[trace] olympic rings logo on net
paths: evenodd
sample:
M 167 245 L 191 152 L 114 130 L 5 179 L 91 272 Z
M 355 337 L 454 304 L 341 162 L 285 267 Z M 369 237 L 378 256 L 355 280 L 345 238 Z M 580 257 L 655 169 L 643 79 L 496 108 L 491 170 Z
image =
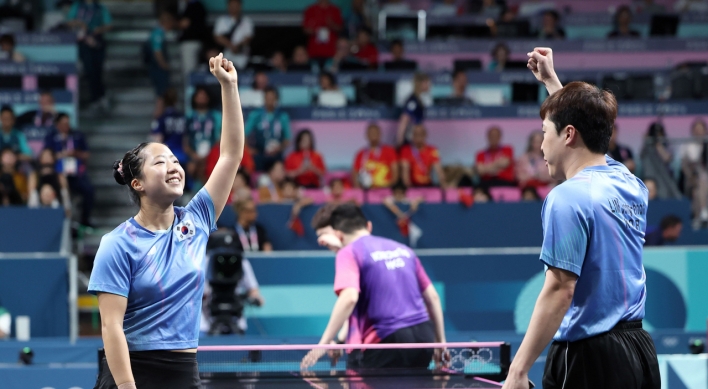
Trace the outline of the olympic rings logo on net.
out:
M 466 349 L 454 350 L 449 350 L 450 356 L 450 362 L 448 368 L 456 372 L 464 372 L 465 368 L 466 367 L 472 364 L 477 364 L 475 365 L 491 363 L 494 358 L 494 352 L 489 348 L 464 348 Z

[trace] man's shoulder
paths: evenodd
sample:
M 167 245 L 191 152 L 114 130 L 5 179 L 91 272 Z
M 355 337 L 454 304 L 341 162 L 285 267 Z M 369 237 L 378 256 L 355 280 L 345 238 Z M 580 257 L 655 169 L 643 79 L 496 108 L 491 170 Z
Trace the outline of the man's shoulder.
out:
M 550 206 L 557 206 L 568 203 L 574 203 L 578 204 L 589 201 L 591 198 L 589 181 L 577 176 L 565 181 L 552 189 L 547 196 L 545 203 Z

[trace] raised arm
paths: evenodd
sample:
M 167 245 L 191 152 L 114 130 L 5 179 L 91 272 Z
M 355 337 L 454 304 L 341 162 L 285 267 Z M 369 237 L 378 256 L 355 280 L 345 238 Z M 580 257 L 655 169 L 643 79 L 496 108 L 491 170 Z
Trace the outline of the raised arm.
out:
M 223 58 L 223 53 L 218 56 L 211 58 L 209 62 L 211 71 L 221 84 L 223 111 L 223 116 L 219 158 L 210 177 L 205 186 L 213 201 L 215 216 L 218 219 L 225 205 L 231 190 L 239 166 L 243 157 L 244 145 L 244 126 L 243 115 L 238 91 L 236 70 L 232 62 Z
M 548 91 L 549 95 L 551 95 L 563 87 L 554 70 L 553 57 L 553 53 L 551 48 L 537 47 L 532 51 L 527 54 L 529 58 L 527 66 L 533 73 L 536 78 L 545 85 Z

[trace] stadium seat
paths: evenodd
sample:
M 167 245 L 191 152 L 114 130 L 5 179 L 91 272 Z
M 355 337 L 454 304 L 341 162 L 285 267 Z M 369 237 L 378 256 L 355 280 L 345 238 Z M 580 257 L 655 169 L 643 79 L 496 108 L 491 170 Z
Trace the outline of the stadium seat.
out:
M 319 93 L 317 101 L 319 106 L 331 108 L 337 108 L 346 107 L 347 103 L 347 98 L 342 91 L 324 91 Z
M 521 199 L 521 190 L 516 187 L 490 187 L 490 193 L 492 197 L 495 202 L 519 202 Z
M 443 191 L 439 188 L 411 188 L 407 190 L 407 197 L 412 198 L 422 197 L 426 203 L 441 203 L 443 200 Z
M 353 200 L 358 204 L 363 204 L 365 200 L 364 192 L 360 189 L 352 188 L 349 189 L 345 189 L 343 195 L 344 199 L 347 200 Z
M 365 195 L 366 202 L 369 204 L 379 204 L 383 203 L 384 199 L 392 194 L 391 189 L 373 189 L 367 191 Z
M 328 196 L 323 190 L 319 189 L 304 189 L 302 193 L 304 197 L 308 197 L 312 199 L 313 200 L 315 204 L 322 204 L 327 202 L 328 200 Z
M 264 104 L 264 95 L 263 91 L 253 90 L 241 90 L 240 93 L 241 103 L 243 107 L 262 107 Z
M 550 186 L 543 186 L 541 187 L 537 187 L 536 189 L 538 194 L 541 199 L 545 199 L 550 191 L 554 188 Z

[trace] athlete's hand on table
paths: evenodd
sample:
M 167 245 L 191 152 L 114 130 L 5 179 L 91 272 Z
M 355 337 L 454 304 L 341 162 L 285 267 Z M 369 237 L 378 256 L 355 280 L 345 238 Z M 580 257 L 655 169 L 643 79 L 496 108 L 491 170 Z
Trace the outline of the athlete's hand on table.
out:
M 435 363 L 435 369 L 438 370 L 442 368 L 446 368 L 450 365 L 451 357 L 449 351 L 444 348 L 439 349 L 435 349 L 434 352 L 433 359 Z
M 342 356 L 343 354 L 343 350 L 341 349 L 332 349 L 327 351 L 327 353 L 330 358 L 332 367 L 335 367 L 339 360 Z M 339 344 L 334 340 L 329 343 L 331 344 Z
M 529 389 L 530 386 L 528 376 L 527 374 L 521 375 L 515 375 L 510 373 L 507 378 L 503 385 L 502 389 Z
M 301 370 L 305 370 L 315 365 L 320 358 L 326 353 L 326 350 L 321 348 L 316 348 L 310 351 L 306 355 L 301 362 Z
M 228 60 L 223 57 L 223 53 L 220 53 L 218 56 L 210 58 L 209 63 L 210 71 L 218 80 L 222 85 L 227 83 L 236 84 L 237 82 L 237 73 L 235 68 L 232 62 Z

